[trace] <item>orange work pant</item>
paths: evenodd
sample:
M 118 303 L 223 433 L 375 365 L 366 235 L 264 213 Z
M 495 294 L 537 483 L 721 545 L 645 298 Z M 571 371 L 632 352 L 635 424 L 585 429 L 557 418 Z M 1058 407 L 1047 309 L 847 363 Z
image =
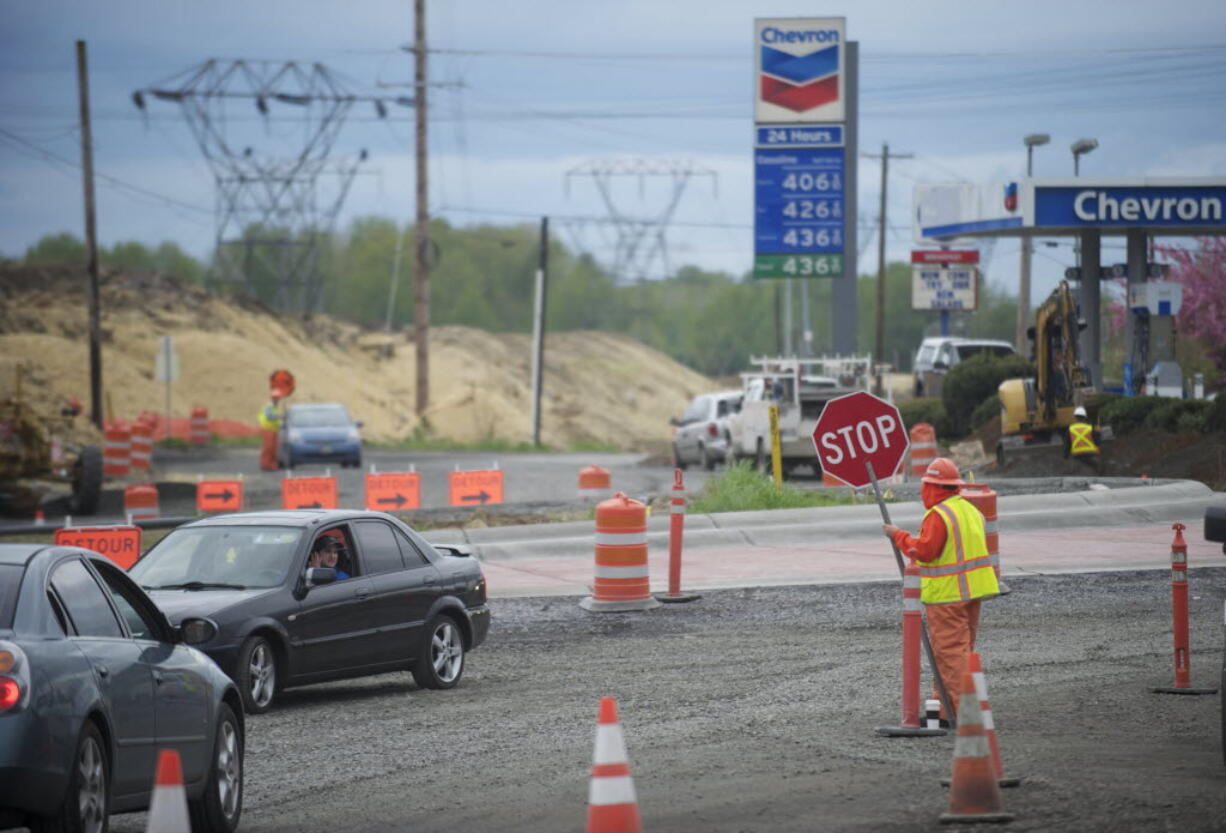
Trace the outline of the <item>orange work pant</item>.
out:
M 262 442 L 261 447 L 260 466 L 262 470 L 274 471 L 278 469 L 277 455 L 278 435 L 277 431 L 264 430 L 261 432 Z
M 970 652 L 974 651 L 980 616 L 981 600 L 977 599 L 972 601 L 944 604 L 930 604 L 925 606 L 930 639 L 937 666 L 956 716 L 958 707 L 962 676 L 967 670 Z M 938 691 L 934 681 L 932 698 L 938 699 Z M 942 706 L 941 718 L 947 718 Z

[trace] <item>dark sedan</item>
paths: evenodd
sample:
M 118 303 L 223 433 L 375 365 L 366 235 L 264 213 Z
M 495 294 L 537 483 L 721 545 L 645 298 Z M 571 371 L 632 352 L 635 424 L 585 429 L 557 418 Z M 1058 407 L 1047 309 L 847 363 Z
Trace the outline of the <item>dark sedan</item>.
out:
M 37 831 L 104 831 L 111 813 L 144 810 L 151 800 L 158 749 L 175 748 L 180 754 L 193 831 L 231 833 L 238 828 L 242 808 L 243 718 L 239 691 L 212 660 L 185 642 L 207 641 L 215 629 L 208 621 L 189 620 L 176 629 L 119 567 L 93 553 L 73 548 L 25 544 L 0 544 L 0 828 L 24 823 Z
M 293 686 L 408 669 L 422 688 L 448 689 L 459 683 L 467 653 L 485 640 L 490 618 L 484 577 L 477 561 L 453 549 L 433 547 L 407 525 L 390 515 L 376 512 L 335 510 L 293 510 L 215 516 L 176 528 L 129 569 L 173 623 L 204 616 L 219 627 L 215 638 L 200 646 L 237 682 L 248 713 L 266 712 L 278 691 Z M 331 564 L 318 561 L 311 554 L 324 537 L 335 543 Z

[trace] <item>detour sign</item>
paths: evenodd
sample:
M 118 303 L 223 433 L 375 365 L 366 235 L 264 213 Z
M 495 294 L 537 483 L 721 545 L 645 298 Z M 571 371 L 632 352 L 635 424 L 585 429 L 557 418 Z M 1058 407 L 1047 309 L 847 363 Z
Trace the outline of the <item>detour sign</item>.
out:
M 486 504 L 503 502 L 503 471 L 499 469 L 489 470 L 454 471 L 449 474 L 449 503 L 453 506 L 481 506 Z
M 281 480 L 282 509 L 320 508 L 338 509 L 338 490 L 336 477 L 286 477 Z
M 62 528 L 55 531 L 55 545 L 62 546 L 78 547 L 91 550 L 108 558 L 126 571 L 140 558 L 141 529 L 137 526 L 117 525 L 119 526 Z
M 420 473 L 383 473 L 367 474 L 365 478 L 365 495 L 366 509 L 386 512 L 420 508 Z
M 241 511 L 243 500 L 243 480 L 216 480 L 214 481 L 202 481 L 197 484 L 196 500 L 198 512 L 216 512 Z

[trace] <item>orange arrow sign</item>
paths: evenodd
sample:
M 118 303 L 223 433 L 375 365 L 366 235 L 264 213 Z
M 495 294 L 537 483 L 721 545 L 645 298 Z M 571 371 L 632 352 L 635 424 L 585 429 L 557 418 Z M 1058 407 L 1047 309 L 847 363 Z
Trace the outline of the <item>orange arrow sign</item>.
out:
M 415 472 L 367 474 L 365 478 L 365 497 L 366 509 L 386 512 L 420 508 L 420 474 Z
M 502 469 L 450 472 L 449 477 L 449 505 L 473 507 L 503 502 L 504 475 Z
M 243 500 L 243 480 L 216 480 L 214 481 L 200 481 L 197 485 L 196 498 L 197 510 L 201 512 L 218 512 L 241 511 Z
M 282 509 L 320 508 L 338 509 L 338 490 L 336 477 L 284 477 L 281 482 Z
M 78 547 L 94 551 L 110 559 L 123 569 L 127 570 L 140 558 L 141 529 L 136 526 L 118 526 L 62 528 L 55 531 L 55 545 L 62 546 Z

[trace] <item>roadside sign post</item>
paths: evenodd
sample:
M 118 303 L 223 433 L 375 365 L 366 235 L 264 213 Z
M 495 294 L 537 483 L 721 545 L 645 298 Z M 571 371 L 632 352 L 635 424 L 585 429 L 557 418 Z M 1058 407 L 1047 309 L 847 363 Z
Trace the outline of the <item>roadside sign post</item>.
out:
M 778 407 L 772 404 L 769 408 L 769 424 L 771 447 L 771 459 L 773 480 L 777 486 L 782 485 L 783 478 L 782 474 L 781 445 L 778 417 Z
M 860 488 L 872 484 L 884 524 L 891 524 L 890 517 L 879 485 L 876 467 L 893 475 L 902 464 L 909 446 L 909 436 L 896 406 L 867 392 L 859 391 L 826 402 L 813 431 L 813 440 L 822 471 L 842 481 L 852 488 Z M 936 664 L 926 626 L 921 631 L 922 641 L 944 709 L 951 727 L 956 727 L 956 720 L 947 691 Z M 901 579 L 905 577 L 905 562 L 897 546 L 891 543 Z
M 175 349 L 173 336 L 162 336 L 159 352 L 155 355 L 155 366 L 154 377 L 156 381 L 165 383 L 165 404 L 166 438 L 171 437 L 171 389 L 172 383 L 177 382 L 180 376 L 178 355 Z

